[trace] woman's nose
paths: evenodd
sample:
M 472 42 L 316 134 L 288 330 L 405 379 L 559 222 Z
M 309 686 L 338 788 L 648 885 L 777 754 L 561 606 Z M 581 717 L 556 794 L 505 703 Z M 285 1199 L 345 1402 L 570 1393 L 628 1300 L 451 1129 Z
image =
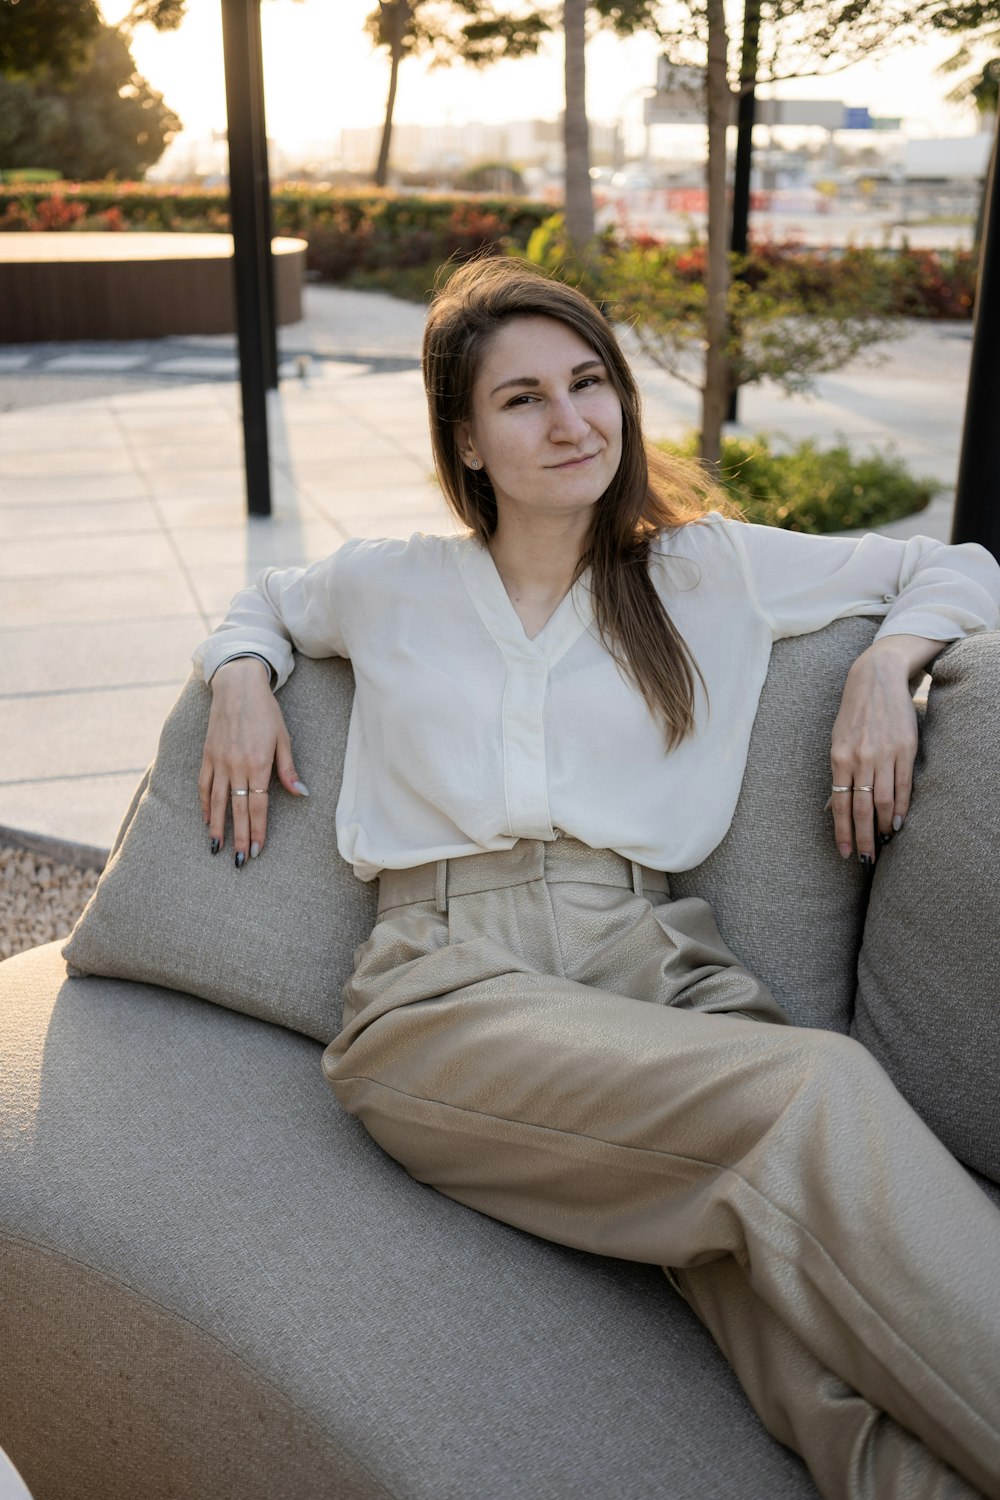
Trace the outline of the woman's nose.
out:
M 579 411 L 571 397 L 568 395 L 553 402 L 551 412 L 550 434 L 554 441 L 576 442 L 581 440 L 589 430 L 589 424 Z

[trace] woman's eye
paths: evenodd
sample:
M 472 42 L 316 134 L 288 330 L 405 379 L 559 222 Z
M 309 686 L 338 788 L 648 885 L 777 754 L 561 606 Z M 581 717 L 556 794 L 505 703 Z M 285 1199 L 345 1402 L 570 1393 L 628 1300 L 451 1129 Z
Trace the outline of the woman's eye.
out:
M 592 385 L 596 385 L 601 383 L 601 378 L 596 375 L 591 375 L 583 377 L 574 384 L 574 389 L 584 389 Z
M 536 398 L 529 393 L 523 393 L 516 396 L 506 403 L 507 409 L 526 404 L 533 402 Z

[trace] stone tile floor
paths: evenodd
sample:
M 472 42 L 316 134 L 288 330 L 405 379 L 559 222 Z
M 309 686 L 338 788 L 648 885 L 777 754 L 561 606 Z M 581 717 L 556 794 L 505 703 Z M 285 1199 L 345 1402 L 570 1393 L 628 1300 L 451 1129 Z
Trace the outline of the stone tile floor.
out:
M 384 296 L 309 287 L 304 322 L 281 332 L 283 378 L 270 410 L 274 472 L 274 516 L 246 518 L 238 387 L 232 378 L 231 340 L 166 340 L 134 346 L 30 346 L 0 350 L 0 827 L 60 843 L 107 849 L 136 781 L 154 752 L 160 725 L 188 671 L 191 649 L 220 619 L 231 596 L 265 565 L 309 564 L 355 534 L 397 535 L 452 527 L 433 479 L 417 361 L 423 310 Z M 859 366 L 820 380 L 815 399 L 787 398 L 766 389 L 743 394 L 742 428 L 828 442 L 843 434 L 857 449 L 894 446 L 915 471 L 931 474 L 949 488 L 921 515 L 886 530 L 947 537 L 970 347 L 969 330 L 956 325 L 912 325 L 880 369 Z M 696 420 L 697 394 L 638 360 L 651 436 L 678 436 Z

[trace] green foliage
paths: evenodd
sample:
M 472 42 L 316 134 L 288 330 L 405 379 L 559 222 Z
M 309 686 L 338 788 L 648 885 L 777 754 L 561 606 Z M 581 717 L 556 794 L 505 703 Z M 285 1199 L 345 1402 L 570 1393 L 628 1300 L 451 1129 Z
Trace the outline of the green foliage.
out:
M 0 182 L 20 183 L 24 184 L 53 183 L 59 181 L 61 175 L 56 171 L 51 169 L 33 168 L 19 168 L 0 171 Z
M 815 375 L 837 369 L 892 334 L 890 277 L 886 266 L 863 253 L 845 252 L 831 276 L 829 264 L 818 257 L 765 247 L 744 258 L 733 257 L 728 299 L 729 338 L 726 352 L 734 385 L 743 386 L 769 379 L 791 394 L 808 390 Z M 557 218 L 530 239 L 527 255 L 548 271 L 573 281 L 601 303 L 611 320 L 629 327 L 639 348 L 658 365 L 698 388 L 704 378 L 703 353 L 707 320 L 706 249 L 700 242 L 677 246 L 641 236 L 622 241 L 607 236 L 592 243 L 583 258 L 573 255 Z
M 455 185 L 461 191 L 473 193 L 514 194 L 522 194 L 526 191 L 523 176 L 518 168 L 506 162 L 500 161 L 482 161 L 464 170 Z
M 861 247 L 833 250 L 811 249 L 792 241 L 755 243 L 746 257 L 732 259 L 733 274 L 729 295 L 731 337 L 728 352 L 739 385 L 771 378 L 788 391 L 806 390 L 813 375 L 835 369 L 893 333 L 894 317 L 969 319 L 973 311 L 977 262 L 974 252 Z M 706 247 L 697 239 L 680 246 L 641 236 L 619 241 L 609 234 L 594 241 L 582 257 L 574 253 L 564 234 L 562 217 L 556 214 L 537 228 L 528 243 L 527 257 L 551 274 L 573 282 L 602 304 L 613 320 L 630 325 L 639 344 L 656 362 L 692 383 L 697 383 L 704 340 Z
M 84 60 L 88 47 L 97 35 L 101 25 L 100 11 L 94 0 L 0 0 L 0 77 L 32 77 L 44 71 L 55 77 L 66 77 Z
M 718 479 L 747 520 L 800 532 L 821 533 L 878 527 L 923 509 L 941 487 L 935 480 L 913 477 L 899 458 L 877 453 L 855 458 L 844 443 L 822 451 L 810 440 L 782 453 L 774 450 L 766 437 L 724 439 Z M 699 446 L 694 436 L 682 444 L 666 443 L 658 445 L 665 451 L 695 458 Z
M 88 49 L 85 61 L 64 79 L 49 69 L 43 69 L 33 78 L 0 78 L 0 159 L 6 168 L 53 168 L 66 178 L 138 177 L 161 156 L 166 144 L 180 128 L 180 122 L 137 71 L 126 40 L 113 28 L 101 27 Z
M 486 251 L 524 250 L 531 233 L 549 212 L 547 206 L 520 199 L 417 195 L 372 191 L 361 194 L 298 186 L 275 191 L 271 200 L 275 233 L 307 239 L 309 268 L 324 280 L 374 286 L 417 300 L 426 298 L 441 263 Z M 141 231 L 226 232 L 230 229 L 226 188 L 194 189 L 131 183 L 33 185 L 20 181 L 0 186 L 0 230 L 79 230 L 118 228 Z

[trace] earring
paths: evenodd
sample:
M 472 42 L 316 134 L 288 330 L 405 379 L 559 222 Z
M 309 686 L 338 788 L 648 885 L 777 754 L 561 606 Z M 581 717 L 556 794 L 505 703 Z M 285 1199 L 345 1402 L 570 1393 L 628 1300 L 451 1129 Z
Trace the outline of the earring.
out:
M 469 467 L 473 470 L 478 470 L 481 465 L 481 461 L 477 458 L 472 458 L 469 463 Z

